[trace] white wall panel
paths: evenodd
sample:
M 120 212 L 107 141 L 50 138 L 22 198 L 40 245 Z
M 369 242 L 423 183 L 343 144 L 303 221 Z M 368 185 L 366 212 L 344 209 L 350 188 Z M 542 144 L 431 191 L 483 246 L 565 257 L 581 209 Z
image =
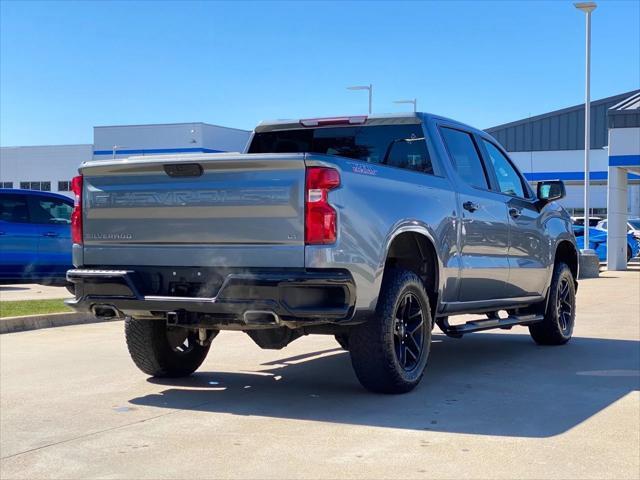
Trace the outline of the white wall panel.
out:
M 609 130 L 610 152 L 610 156 L 629 155 L 640 155 L 640 128 L 614 128 Z
M 0 147 L 0 182 L 13 182 L 14 188 L 19 188 L 20 182 L 51 181 L 51 191 L 57 192 L 58 181 L 70 181 L 77 173 L 78 167 L 82 162 L 92 160 L 92 145 L 56 145 L 52 146 Z M 59 192 L 71 196 L 71 192 Z

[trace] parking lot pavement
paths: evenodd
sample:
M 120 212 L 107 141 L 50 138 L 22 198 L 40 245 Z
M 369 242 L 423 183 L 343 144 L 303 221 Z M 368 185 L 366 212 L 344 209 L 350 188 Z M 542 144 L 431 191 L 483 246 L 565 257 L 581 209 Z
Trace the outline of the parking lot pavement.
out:
M 72 296 L 65 287 L 50 286 L 35 284 L 16 284 L 14 285 L 0 285 L 0 301 L 29 300 L 49 299 L 68 298 Z
M 361 388 L 352 372 L 348 355 L 329 337 L 305 337 L 281 351 L 262 351 L 243 334 L 224 332 L 217 338 L 207 361 L 193 377 L 179 380 L 151 380 L 134 368 L 128 356 L 120 322 L 77 326 L 3 335 L 0 339 L 0 456 L 0 478 L 536 478 L 639 478 L 640 462 L 640 271 L 606 273 L 599 279 L 581 281 L 578 297 L 578 318 L 573 340 L 564 347 L 536 347 L 524 329 L 473 334 L 459 341 L 436 335 L 425 379 L 414 392 L 401 396 L 372 395 Z

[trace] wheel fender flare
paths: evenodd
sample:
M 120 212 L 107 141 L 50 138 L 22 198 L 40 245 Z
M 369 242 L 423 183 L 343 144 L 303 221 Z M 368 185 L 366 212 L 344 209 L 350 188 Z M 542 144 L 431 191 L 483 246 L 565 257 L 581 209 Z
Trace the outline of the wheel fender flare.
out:
M 433 247 L 435 252 L 437 276 L 438 280 L 437 289 L 438 298 L 441 298 L 443 279 L 443 266 L 441 258 L 438 251 L 437 244 L 435 240 L 435 235 L 431 228 L 426 224 L 415 219 L 406 219 L 399 222 L 392 227 L 386 237 L 384 243 L 384 248 L 381 253 L 380 260 L 376 274 L 375 282 L 377 291 L 381 288 L 383 275 L 386 261 L 393 241 L 400 235 L 404 233 L 416 233 L 423 236 L 430 242 Z

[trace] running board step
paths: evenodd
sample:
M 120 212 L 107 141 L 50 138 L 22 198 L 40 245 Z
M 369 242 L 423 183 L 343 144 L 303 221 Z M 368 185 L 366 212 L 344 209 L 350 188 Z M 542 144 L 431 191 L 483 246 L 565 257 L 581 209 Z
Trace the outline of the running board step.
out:
M 504 318 L 490 318 L 470 321 L 460 325 L 449 325 L 448 321 L 443 321 L 441 327 L 444 333 L 449 337 L 459 338 L 466 334 L 481 331 L 500 328 L 501 329 L 509 329 L 516 325 L 528 325 L 543 321 L 544 315 L 522 315 L 520 316 L 511 316 Z

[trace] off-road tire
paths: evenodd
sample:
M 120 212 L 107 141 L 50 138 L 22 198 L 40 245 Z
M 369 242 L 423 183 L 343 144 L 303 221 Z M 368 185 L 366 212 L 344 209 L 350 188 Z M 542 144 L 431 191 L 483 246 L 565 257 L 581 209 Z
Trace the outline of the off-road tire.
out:
M 417 386 L 423 375 L 427 363 L 431 341 L 431 316 L 428 297 L 421 278 L 411 271 L 400 269 L 389 269 L 385 274 L 375 315 L 367 322 L 354 328 L 349 337 L 349 348 L 352 364 L 358 379 L 365 388 L 373 392 L 395 394 L 408 392 Z M 397 357 L 395 339 L 396 313 L 407 292 L 416 298 L 423 313 L 422 320 L 428 327 L 421 330 L 422 347 L 419 359 L 415 361 L 416 365 L 410 371 L 404 370 Z
M 575 307 L 576 303 L 575 299 L 576 291 L 574 278 L 569 267 L 564 263 L 560 262 L 555 265 L 544 317 L 543 321 L 530 325 L 529 330 L 531 336 L 536 343 L 540 345 L 561 345 L 567 343 L 570 339 L 572 335 L 575 321 Z M 561 289 L 564 284 L 568 289 L 568 301 L 571 306 L 571 312 L 570 317 L 564 328 L 560 317 L 559 304 L 559 296 L 562 294 Z
M 155 377 L 182 377 L 190 375 L 202 364 L 209 350 L 209 346 L 202 346 L 193 340 L 193 334 L 190 338 L 189 348 L 184 351 L 178 351 L 171 346 L 167 332 L 168 328 L 165 322 L 161 320 L 149 320 L 125 318 L 125 334 L 127 346 L 131 357 L 135 364 L 142 372 Z

